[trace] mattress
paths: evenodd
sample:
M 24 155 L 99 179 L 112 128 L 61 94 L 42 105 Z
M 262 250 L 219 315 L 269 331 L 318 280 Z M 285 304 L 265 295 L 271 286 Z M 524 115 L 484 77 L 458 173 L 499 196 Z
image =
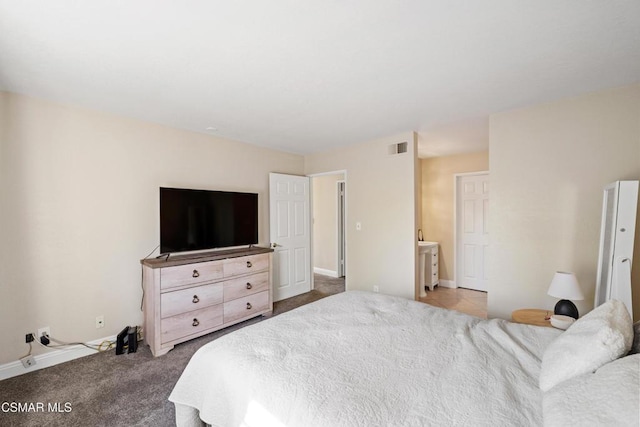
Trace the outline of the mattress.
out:
M 542 393 L 538 387 L 541 359 L 546 346 L 560 334 L 560 330 L 512 323 L 499 319 L 486 320 L 400 298 L 365 292 L 351 291 L 326 298 L 224 336 L 204 346 L 195 353 L 168 399 L 176 404 L 177 425 L 250 426 L 309 426 L 542 425 Z

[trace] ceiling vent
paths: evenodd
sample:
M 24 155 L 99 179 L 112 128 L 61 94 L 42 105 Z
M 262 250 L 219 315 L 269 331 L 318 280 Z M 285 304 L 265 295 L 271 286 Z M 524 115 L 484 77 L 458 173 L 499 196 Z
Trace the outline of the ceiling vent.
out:
M 389 146 L 389 154 L 392 155 L 406 153 L 408 149 L 408 143 L 406 142 L 401 142 L 399 143 L 393 144 Z

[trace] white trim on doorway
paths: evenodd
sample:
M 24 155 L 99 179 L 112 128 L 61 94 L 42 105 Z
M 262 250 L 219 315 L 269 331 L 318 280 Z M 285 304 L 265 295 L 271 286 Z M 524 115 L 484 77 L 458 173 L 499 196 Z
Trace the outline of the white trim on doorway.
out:
M 463 173 L 458 173 L 453 175 L 454 184 L 453 211 L 453 235 L 454 257 L 453 262 L 453 281 L 448 281 L 450 286 L 442 285 L 444 287 L 448 287 L 457 288 L 458 262 L 458 190 L 458 184 L 460 179 L 467 176 L 488 175 L 491 173 L 487 170 L 482 171 Z

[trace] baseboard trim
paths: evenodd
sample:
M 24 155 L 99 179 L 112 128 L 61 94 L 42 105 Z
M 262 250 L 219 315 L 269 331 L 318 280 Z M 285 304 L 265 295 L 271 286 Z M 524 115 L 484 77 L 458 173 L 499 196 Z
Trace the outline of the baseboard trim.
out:
M 76 359 L 82 357 L 97 353 L 98 351 L 86 347 L 81 345 L 77 345 L 64 349 L 58 349 L 42 354 L 33 356 L 37 364 L 29 368 L 25 368 L 20 360 L 0 365 L 0 380 L 6 379 L 49 367 Z M 93 345 L 99 345 L 105 341 L 116 341 L 116 335 L 111 336 L 95 340 L 87 343 Z
M 444 280 L 440 279 L 439 282 L 439 286 L 446 288 L 456 289 L 457 287 L 456 283 L 454 281 L 450 280 Z
M 314 273 L 332 277 L 334 278 L 338 278 L 339 277 L 337 271 L 330 270 L 317 267 L 314 267 Z

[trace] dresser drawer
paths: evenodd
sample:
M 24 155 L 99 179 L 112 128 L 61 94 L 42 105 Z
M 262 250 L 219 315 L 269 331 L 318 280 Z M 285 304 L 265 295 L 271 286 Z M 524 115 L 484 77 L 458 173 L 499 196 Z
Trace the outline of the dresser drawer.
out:
M 223 261 L 224 265 L 224 277 L 228 277 L 262 271 L 267 269 L 269 266 L 269 254 L 256 255 L 226 259 Z
M 263 272 L 240 278 L 229 280 L 224 282 L 224 301 L 226 302 L 245 296 L 268 290 L 269 286 L 269 272 Z
M 426 280 L 430 280 L 430 283 L 435 283 L 439 281 L 438 271 L 437 267 L 436 269 L 431 271 L 431 278 Z
M 209 282 L 223 277 L 223 261 L 210 261 L 208 262 L 196 263 L 188 265 L 184 265 L 171 267 L 166 267 L 161 269 L 161 290 L 187 285 Z
M 187 336 L 221 325 L 223 322 L 223 304 L 212 306 L 166 318 L 161 320 L 161 340 L 163 344 L 177 339 L 182 339 Z
M 213 305 L 219 304 L 223 302 L 223 283 L 214 283 L 216 284 L 201 285 L 182 290 L 166 292 L 161 294 L 161 318 L 164 318 L 191 311 Z
M 264 291 L 249 296 L 243 297 L 224 303 L 224 323 L 232 322 L 247 317 L 255 316 L 255 313 L 267 310 L 269 306 L 269 291 Z

